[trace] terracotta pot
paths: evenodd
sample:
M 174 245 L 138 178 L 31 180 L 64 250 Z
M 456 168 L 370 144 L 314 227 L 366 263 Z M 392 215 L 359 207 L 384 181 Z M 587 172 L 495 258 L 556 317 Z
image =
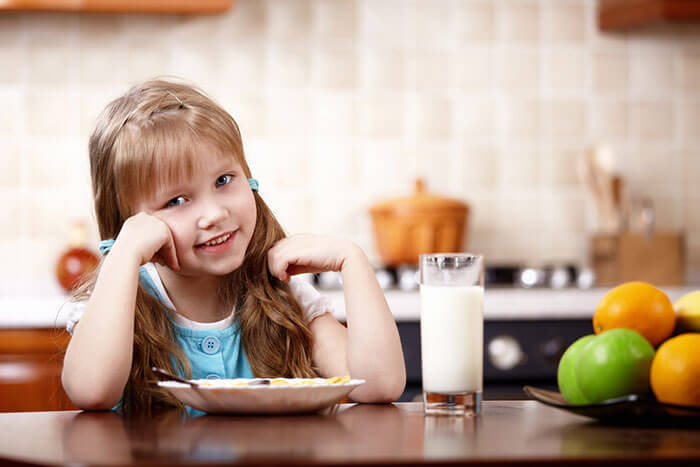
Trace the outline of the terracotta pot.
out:
M 464 234 L 468 219 L 469 206 L 461 201 L 429 194 L 425 192 L 423 181 L 419 179 L 416 182 L 416 190 L 414 196 L 384 200 L 373 205 L 370 209 L 376 244 L 381 258 L 386 266 L 395 266 L 403 264 L 418 264 L 419 254 L 458 252 L 463 252 Z

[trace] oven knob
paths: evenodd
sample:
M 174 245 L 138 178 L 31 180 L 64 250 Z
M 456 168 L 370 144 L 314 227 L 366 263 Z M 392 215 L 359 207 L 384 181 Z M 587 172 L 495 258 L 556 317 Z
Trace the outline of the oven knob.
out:
M 565 350 L 565 343 L 559 338 L 555 337 L 548 340 L 543 343 L 540 350 L 545 360 L 550 363 L 557 364 L 562 356 Z
M 494 367 L 500 370 L 505 371 L 509 370 L 525 362 L 527 358 L 518 341 L 513 337 L 509 335 L 500 335 L 493 338 L 489 343 L 487 349 L 487 353 L 489 361 Z

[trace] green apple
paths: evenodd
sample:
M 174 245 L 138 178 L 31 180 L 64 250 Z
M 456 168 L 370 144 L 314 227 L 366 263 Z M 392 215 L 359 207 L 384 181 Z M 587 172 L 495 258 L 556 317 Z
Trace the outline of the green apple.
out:
M 592 334 L 580 338 L 570 345 L 562 356 L 558 366 L 557 379 L 560 392 L 567 402 L 577 405 L 588 404 L 588 401 L 579 388 L 575 372 L 575 364 L 578 359 L 581 349 L 592 340 L 597 337 Z
M 561 394 L 569 403 L 577 405 L 598 403 L 606 400 L 631 394 L 645 394 L 650 392 L 649 375 L 651 364 L 655 354 L 653 347 L 641 334 L 632 330 L 620 328 L 603 332 L 597 335 L 587 335 L 574 342 L 566 351 L 560 360 L 557 377 Z
M 650 392 L 650 367 L 655 354 L 654 348 L 643 336 L 634 330 L 619 328 L 606 331 L 599 334 L 582 348 L 576 363 L 575 373 L 580 390 L 591 403 L 597 403 L 606 400 L 631 394 L 645 394 Z

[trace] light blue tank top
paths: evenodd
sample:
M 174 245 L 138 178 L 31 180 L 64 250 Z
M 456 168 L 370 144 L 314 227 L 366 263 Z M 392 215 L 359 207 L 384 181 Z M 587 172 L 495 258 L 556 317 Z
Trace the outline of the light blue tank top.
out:
M 190 362 L 192 379 L 214 379 L 253 378 L 254 376 L 242 345 L 240 329 L 236 320 L 228 327 L 221 330 L 193 329 L 185 328 L 175 323 L 170 319 L 175 340 L 182 349 Z M 165 304 L 164 300 L 146 269 L 142 266 L 139 270 L 139 279 L 142 286 L 153 296 Z M 197 416 L 205 413 L 186 406 L 187 413 L 192 416 Z M 180 372 L 180 376 L 184 378 L 187 376 Z

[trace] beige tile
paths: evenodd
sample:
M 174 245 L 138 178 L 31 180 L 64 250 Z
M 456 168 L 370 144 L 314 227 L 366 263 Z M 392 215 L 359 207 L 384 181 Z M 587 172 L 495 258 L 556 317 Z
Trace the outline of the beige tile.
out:
M 442 90 L 448 86 L 449 78 L 448 68 L 450 54 L 443 52 L 434 52 L 430 53 L 418 53 L 411 58 L 415 61 L 416 77 L 416 86 L 419 91 L 435 89 Z
M 271 37 L 278 38 L 298 38 L 308 36 L 311 24 L 311 12 L 309 0 L 266 0 L 266 8 L 267 34 Z
M 513 231 L 512 226 L 519 226 L 514 230 L 523 231 L 535 231 L 540 228 L 544 219 L 544 211 L 540 208 L 541 202 L 537 197 L 527 196 L 529 197 L 521 196 L 517 197 L 512 197 L 501 200 L 500 212 L 501 216 L 500 228 L 502 232 Z
M 582 49 L 573 50 L 567 49 L 566 50 L 554 49 L 546 58 L 545 65 L 547 68 L 547 78 L 553 90 L 582 90 L 585 83 L 586 71 L 586 56 Z
M 370 88 L 388 88 L 399 90 L 404 87 L 404 77 L 407 69 L 403 53 L 396 51 L 388 51 L 374 50 L 370 49 L 362 53 L 358 57 L 360 64 L 360 81 L 363 87 Z
M 408 15 L 408 6 L 400 0 L 392 0 L 380 2 L 362 2 L 359 13 L 359 31 L 362 38 L 366 43 L 375 48 L 390 49 L 399 49 L 407 45 L 407 39 L 406 35 Z M 415 36 L 411 35 L 410 39 L 411 45 L 415 44 Z
M 308 85 L 310 77 L 310 53 L 307 47 L 301 44 L 292 44 L 274 43 L 268 45 L 266 59 L 266 84 L 271 87 L 288 88 L 300 88 Z
M 86 46 L 97 48 L 110 47 L 114 47 L 121 44 L 125 38 L 125 17 L 122 15 L 115 15 L 93 14 L 85 13 L 80 16 L 78 26 L 78 40 L 81 47 Z
M 395 140 L 362 142 L 358 148 L 358 155 L 362 162 L 361 172 L 362 190 L 369 198 L 375 200 L 403 195 L 407 196 L 413 192 L 414 180 L 417 175 L 417 159 L 415 147 L 405 147 Z M 392 174 L 388 178 L 387 174 Z
M 586 123 L 586 108 L 582 100 L 556 100 L 551 103 L 551 123 L 552 137 L 556 140 L 560 140 L 569 141 L 574 140 L 581 141 L 585 135 Z
M 552 150 L 552 156 L 551 160 L 552 170 L 552 181 L 555 186 L 566 186 L 577 185 L 581 183 L 577 168 L 583 156 L 583 149 L 579 146 L 574 147 L 562 146 L 555 146 Z
M 153 66 L 153 73 L 156 77 L 159 74 L 171 74 L 191 82 L 209 92 L 213 92 L 219 81 L 217 74 L 218 67 L 221 61 L 219 48 L 208 48 L 202 51 L 200 48 L 188 46 L 179 48 L 171 54 L 171 59 L 168 63 L 166 70 L 158 72 Z M 144 75 L 150 68 L 143 67 Z
M 416 29 L 415 37 L 419 39 L 416 44 L 418 49 L 445 50 L 455 43 L 453 29 L 452 31 L 451 23 L 454 13 L 450 0 L 417 0 L 415 3 L 416 15 L 417 20 L 415 25 Z
M 500 85 L 511 90 L 519 90 L 530 91 L 539 89 L 539 81 L 540 75 L 539 71 L 540 53 L 533 51 L 512 49 L 506 51 L 503 56 L 503 61 L 502 74 L 499 78 Z
M 14 141 L 16 137 L 12 135 L 20 134 L 23 113 L 26 109 L 25 105 L 23 92 L 20 88 L 12 89 L 11 88 L 6 91 L 0 90 L 0 100 L 4 108 L 0 115 L 0 138 L 9 137 L 8 140 Z
M 696 101 L 686 101 L 680 103 L 680 115 L 681 121 L 679 122 L 682 140 L 685 145 L 692 144 L 700 141 L 700 102 Z
M 404 101 L 401 95 L 396 93 L 372 93 L 359 97 L 360 129 L 362 136 L 372 139 L 399 138 L 402 135 L 404 123 Z
M 341 194 L 357 192 L 360 184 L 360 178 L 362 167 L 361 161 L 357 153 L 357 149 L 351 137 L 336 139 L 326 137 L 314 139 L 310 164 L 312 184 L 312 192 L 320 198 L 332 192 L 336 192 Z
M 675 130 L 675 114 L 672 102 L 660 101 L 648 101 L 644 102 L 633 103 L 631 107 L 632 111 L 632 118 L 635 119 L 638 126 L 640 140 L 649 142 L 670 141 L 673 139 Z
M 681 88 L 687 91 L 696 91 L 700 90 L 700 53 L 695 54 L 683 54 L 681 58 Z
M 60 190 L 43 190 L 41 191 L 35 191 L 28 199 L 29 205 L 29 209 L 26 215 L 28 219 L 28 230 L 26 233 L 33 241 L 52 241 L 59 245 L 64 245 L 66 237 L 68 220 L 65 199 Z
M 20 187 L 22 172 L 23 148 L 18 142 L 14 141 L 15 138 L 9 136 L 5 137 L 0 137 L 0 148 L 2 148 L 2 153 L 3 169 L 0 173 L 0 190 L 8 190 L 17 191 Z M 0 226 L 4 224 L 0 221 Z
M 476 146 L 468 145 L 461 151 L 461 164 L 462 178 L 465 190 L 469 190 L 473 187 L 484 187 L 491 188 L 495 186 L 498 179 L 498 168 L 499 152 L 494 146 Z
M 451 137 L 453 122 L 452 105 L 449 99 L 445 97 L 428 95 L 419 95 L 414 99 L 415 111 L 415 120 L 409 123 L 409 128 L 411 127 L 410 123 L 414 123 L 414 127 L 412 133 L 420 137 L 431 140 L 434 139 L 443 139 Z
M 548 209 L 544 209 L 545 215 L 545 229 L 553 232 L 583 232 L 587 229 L 585 214 L 585 200 L 583 196 L 577 195 L 572 195 L 560 194 L 554 196 L 550 201 Z
M 683 221 L 684 228 L 690 231 L 692 235 L 697 235 L 700 231 L 700 209 L 697 208 L 700 206 L 700 197 L 686 197 L 682 203 Z
M 250 93 L 238 93 L 222 99 L 221 103 L 235 120 L 239 126 L 244 143 L 244 147 L 248 138 L 257 138 L 268 136 L 267 121 L 267 114 L 266 101 L 263 96 Z
M 173 33 L 180 23 L 180 17 L 167 15 L 147 15 L 129 14 L 123 16 L 123 36 L 122 40 L 126 41 L 129 47 L 143 47 L 146 43 L 151 47 L 161 47 L 173 44 Z M 236 2 L 236 9 L 238 9 L 241 2 Z
M 38 141 L 33 143 L 26 148 L 28 161 L 27 170 L 29 176 L 26 182 L 31 190 L 52 190 L 61 191 L 67 184 L 67 178 L 70 178 L 72 170 L 77 159 L 82 156 L 87 158 L 87 155 L 78 149 L 71 145 Z
M 470 48 L 462 49 L 450 56 L 448 65 L 450 72 L 450 85 L 468 92 L 478 92 L 485 89 L 489 89 L 495 86 L 495 59 L 493 51 L 489 48 Z
M 452 166 L 452 153 L 449 148 L 443 145 L 419 143 L 416 147 L 417 175 L 423 179 L 425 183 L 426 189 L 433 193 L 442 193 L 444 196 L 451 189 L 457 187 L 456 178 L 457 173 L 449 168 Z
M 618 54 L 597 52 L 592 55 L 592 86 L 594 91 L 599 94 L 612 94 L 619 95 L 627 90 L 629 78 L 629 70 L 627 55 L 622 53 Z
M 630 76 L 630 83 L 645 95 L 653 94 L 664 95 L 669 95 L 674 91 L 676 80 L 675 76 L 674 59 L 672 55 L 654 55 L 644 54 L 635 58 L 632 64 Z
M 648 148 L 642 147 L 639 151 L 637 158 L 640 170 L 640 177 L 643 185 L 654 185 L 662 187 L 659 191 L 672 192 L 676 192 L 680 191 L 681 167 L 681 161 L 680 156 L 677 152 L 670 150 L 653 150 Z
M 331 94 L 322 94 L 313 99 L 313 129 L 316 140 L 329 138 L 333 139 L 338 138 L 343 140 L 355 137 L 360 131 L 358 101 L 354 96 Z
M 266 2 L 258 0 L 236 0 L 235 4 L 222 20 L 223 34 L 223 38 L 254 40 L 262 38 L 265 34 L 267 23 L 266 6 Z
M 348 1 L 326 0 L 315 0 L 312 6 L 312 26 L 315 37 L 326 39 L 351 39 L 357 36 L 358 12 L 357 2 L 353 0 Z
M 265 77 L 265 49 L 262 44 L 252 43 L 248 43 L 222 51 L 222 63 L 219 64 L 218 72 L 221 82 L 233 89 L 260 89 Z
M 460 120 L 462 129 L 460 133 L 464 135 L 467 142 L 474 141 L 493 141 L 497 135 L 498 125 L 498 103 L 491 99 L 483 99 L 475 98 L 466 100 L 457 103 L 461 116 Z
M 168 74 L 182 74 L 183 77 L 188 78 L 187 70 L 182 61 L 173 56 L 173 61 L 170 60 L 169 54 L 162 50 L 154 49 L 130 49 L 127 58 L 126 65 L 128 76 L 130 82 L 137 82 Z
M 78 106 L 74 105 L 77 96 L 73 96 L 59 88 L 51 89 L 45 88 L 29 90 L 26 97 L 25 131 L 33 137 L 56 137 L 77 136 L 79 132 L 79 111 Z M 58 114 L 62 118 L 55 118 Z
M 357 83 L 357 59 L 355 49 L 347 47 L 320 47 L 315 49 L 312 55 L 311 73 L 313 86 L 320 88 L 345 89 L 353 89 Z
M 453 19 L 455 26 L 455 35 L 462 43 L 466 43 L 476 41 L 490 41 L 495 38 L 496 24 L 495 3 L 489 0 L 476 0 L 468 2 L 461 2 L 457 4 L 456 12 Z
M 25 58 L 26 57 L 26 53 L 24 49 L 17 47 L 11 47 L 9 48 L 0 48 L 0 63 L 4 64 L 0 68 L 0 84 L 18 84 L 23 81 L 28 74 L 29 73 Z
M 19 44 L 21 40 L 22 23 L 23 17 L 27 15 L 27 13 L 5 11 L 0 17 L 0 49 L 6 49 L 4 48 L 15 46 Z
M 534 100 L 512 100 L 506 103 L 505 112 L 505 123 L 506 137 L 510 140 L 516 139 L 518 140 L 535 141 L 539 138 L 540 126 L 540 105 L 538 101 Z
M 57 47 L 66 46 L 77 40 L 80 15 L 72 13 L 61 14 L 57 14 L 49 12 L 34 12 L 30 14 L 22 15 L 21 27 L 28 47 Z
M 684 228 L 684 222 L 681 203 L 680 199 L 666 197 L 654 196 L 652 199 L 654 210 L 655 226 L 660 231 L 677 231 Z
M 606 139 L 617 140 L 623 140 L 627 138 L 629 133 L 629 109 L 627 104 L 622 101 L 603 100 L 599 99 L 592 99 L 589 105 L 589 117 L 588 121 L 589 135 L 593 140 L 602 140 Z
M 476 198 L 472 197 L 467 200 L 469 207 L 468 229 L 474 234 L 470 236 L 471 244 L 487 244 L 486 238 L 481 241 L 481 233 L 487 235 L 492 232 L 496 231 L 499 227 L 501 220 L 500 210 L 501 204 L 498 199 L 482 198 Z
M 198 49 L 204 52 L 208 52 L 207 48 L 213 43 L 218 43 L 224 37 L 222 24 L 224 21 L 224 17 L 219 15 L 181 15 L 176 17 L 175 23 L 166 28 L 159 26 L 155 26 L 157 31 L 170 37 L 171 45 L 175 44 Z M 163 44 L 156 44 L 155 47 L 161 47 Z
M 29 49 L 26 60 L 27 60 L 27 77 L 31 83 L 57 85 L 65 85 L 77 78 L 74 72 L 78 67 L 78 60 L 76 54 L 67 48 L 63 47 L 59 48 L 47 47 L 36 47 Z
M 540 163 L 538 150 L 532 147 L 512 146 L 508 146 L 501 151 L 498 163 L 498 168 L 499 186 L 501 190 L 506 189 L 523 189 L 521 188 L 533 189 L 539 186 L 540 179 L 539 174 L 539 169 Z
M 305 139 L 310 135 L 311 131 L 309 123 L 311 116 L 311 102 L 309 98 L 301 94 L 280 92 L 267 94 L 266 114 L 267 112 L 267 125 L 271 141 L 293 138 L 298 139 Z
M 115 61 L 121 63 L 125 63 L 128 58 L 128 53 L 126 50 L 114 48 L 113 49 L 95 48 L 85 46 L 80 49 L 78 54 L 79 78 L 81 83 L 90 84 L 121 83 L 128 82 L 129 78 L 128 67 L 124 66 L 114 66 Z
M 521 41 L 534 42 L 539 40 L 540 36 L 540 10 L 538 2 L 530 2 L 519 0 L 509 0 L 504 2 L 503 17 L 503 26 L 502 30 L 507 41 Z
M 698 180 L 700 172 L 700 149 L 696 148 L 697 149 L 683 151 L 680 155 L 680 164 L 682 168 L 682 174 L 681 181 L 683 185 L 683 194 L 687 197 L 700 197 L 700 181 Z
M 79 102 L 80 115 L 79 120 L 80 130 L 80 140 L 86 143 L 96 124 L 98 117 L 102 111 L 111 101 L 117 97 L 120 93 L 112 89 L 106 87 L 84 86 L 78 98 Z
M 582 42 L 585 37 L 585 6 L 581 3 L 566 3 L 555 0 L 552 4 L 551 17 L 551 27 L 552 41 L 555 43 L 567 41 L 570 42 Z
M 372 231 L 369 222 L 368 210 L 364 200 L 356 196 L 347 196 L 338 192 L 332 192 L 324 196 L 313 199 L 312 204 L 314 225 L 318 233 L 332 235 L 339 235 L 346 239 L 349 232 L 357 232 L 363 228 L 367 231 Z M 337 209 L 338 206 L 343 206 L 343 209 Z

